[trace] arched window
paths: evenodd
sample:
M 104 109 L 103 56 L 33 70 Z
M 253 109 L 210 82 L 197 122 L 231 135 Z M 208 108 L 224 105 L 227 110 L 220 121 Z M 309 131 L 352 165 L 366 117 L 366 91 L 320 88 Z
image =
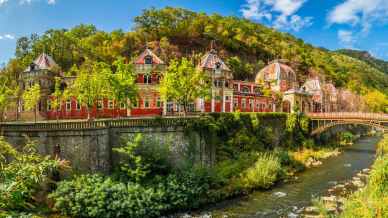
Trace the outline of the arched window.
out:
M 248 87 L 243 87 L 242 92 L 245 93 L 249 93 L 250 91 Z
M 289 101 L 285 100 L 282 104 L 282 111 L 286 113 L 290 113 L 291 111 L 291 103 Z
M 145 64 L 153 64 L 153 60 L 152 56 L 148 55 L 147 56 L 146 55 L 144 59 L 145 61 L 144 60 Z

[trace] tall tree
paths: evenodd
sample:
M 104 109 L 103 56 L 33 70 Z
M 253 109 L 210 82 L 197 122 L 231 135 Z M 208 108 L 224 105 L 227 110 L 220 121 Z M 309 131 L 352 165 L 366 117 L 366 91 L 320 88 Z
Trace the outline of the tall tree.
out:
M 112 72 L 110 68 L 107 64 L 100 62 L 95 63 L 88 61 L 80 68 L 79 73 L 76 79 L 71 87 L 69 92 L 72 96 L 76 96 L 79 103 L 83 105 L 87 108 L 88 119 L 91 120 L 90 113 L 92 109 L 96 104 L 98 100 L 101 100 L 106 97 L 112 97 L 108 94 L 110 93 L 109 88 L 110 90 L 108 78 Z
M 185 116 L 187 113 L 188 105 L 193 102 L 198 98 L 204 98 L 210 96 L 210 85 L 211 87 L 210 79 L 207 75 L 194 66 L 190 61 L 184 58 L 179 61 L 177 60 L 172 60 L 166 71 L 160 85 L 160 93 L 162 98 L 165 102 L 169 101 L 173 101 L 183 107 Z
M 11 102 L 10 100 L 11 96 L 12 98 L 13 92 L 9 86 L 8 80 L 6 77 L 2 76 L 0 76 L 0 122 L 2 122 L 4 117 L 4 113 L 7 107 L 10 103 Z
M 35 84 L 24 92 L 23 95 L 24 106 L 26 110 L 34 110 L 34 120 L 36 123 L 37 115 L 37 106 L 41 98 L 41 89 L 39 84 Z
M 133 102 L 137 101 L 138 93 L 136 82 L 136 78 L 134 73 L 133 64 L 126 64 L 124 58 L 120 58 L 113 63 L 113 65 L 116 69 L 115 73 L 109 75 L 109 83 L 111 87 L 110 92 L 111 90 L 111 95 L 115 101 L 115 105 L 116 107 L 123 103 L 127 109 L 129 106 L 128 101 Z

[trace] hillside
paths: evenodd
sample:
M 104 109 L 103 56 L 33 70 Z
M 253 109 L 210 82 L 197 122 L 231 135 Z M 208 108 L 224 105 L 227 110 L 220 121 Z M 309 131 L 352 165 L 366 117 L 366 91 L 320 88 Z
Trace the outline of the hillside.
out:
M 28 37 L 22 37 L 17 41 L 15 59 L 9 63 L 7 69 L 10 74 L 16 74 L 29 65 L 34 58 L 44 51 L 50 54 L 62 68 L 63 71 L 73 73 L 86 59 L 103 62 L 110 64 L 119 57 L 124 57 L 131 60 L 143 50 L 146 44 L 166 61 L 184 56 L 188 56 L 196 62 L 213 44 L 233 71 L 235 79 L 252 79 L 256 73 L 268 62 L 276 58 L 288 59 L 293 68 L 298 72 L 301 84 L 310 73 L 319 74 L 327 80 L 333 81 L 336 86 L 349 88 L 359 93 L 365 93 L 369 90 L 376 89 L 383 93 L 388 93 L 388 75 L 364 62 L 339 53 L 315 47 L 289 34 L 280 32 L 248 20 L 235 17 L 226 17 L 215 14 L 209 15 L 178 8 L 165 8 L 160 10 L 154 9 L 145 10 L 143 14 L 134 19 L 135 25 L 134 29 L 128 32 L 121 30 L 106 32 L 98 30 L 92 25 L 80 25 L 68 30 L 63 29 L 49 30 L 41 36 L 34 34 Z
M 368 52 L 366 51 L 355 50 L 349 49 L 343 49 L 336 51 L 338 52 L 360 60 L 364 61 L 373 67 L 387 74 L 388 74 L 388 61 L 381 60 L 374 57 Z

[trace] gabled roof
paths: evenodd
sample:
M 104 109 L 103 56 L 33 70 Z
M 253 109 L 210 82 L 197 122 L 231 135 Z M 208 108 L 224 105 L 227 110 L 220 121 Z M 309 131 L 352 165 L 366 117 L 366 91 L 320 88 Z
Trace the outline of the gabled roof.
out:
M 54 61 L 52 57 L 45 53 L 43 53 L 29 66 L 28 67 L 25 71 L 26 72 L 36 70 L 49 70 L 53 69 L 53 68 L 58 66 L 55 61 Z M 33 69 L 31 68 L 34 67 Z
M 152 58 L 152 63 L 157 65 L 160 64 L 165 64 L 163 60 L 162 60 L 149 49 L 148 48 L 144 50 L 136 60 L 134 63 L 137 64 L 145 64 L 145 59 L 147 56 L 151 56 Z
M 213 49 L 204 56 L 203 57 L 199 65 L 200 68 L 205 69 L 212 69 L 212 70 L 217 68 L 217 65 L 219 65 L 220 69 L 226 71 L 231 71 L 229 68 L 217 54 L 216 50 Z

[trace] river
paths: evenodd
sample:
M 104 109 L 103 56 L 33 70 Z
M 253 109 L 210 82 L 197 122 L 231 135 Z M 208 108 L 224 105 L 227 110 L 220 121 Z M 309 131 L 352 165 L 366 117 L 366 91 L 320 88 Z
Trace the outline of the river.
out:
M 337 182 L 349 180 L 358 172 L 369 167 L 373 164 L 375 157 L 376 145 L 380 138 L 376 137 L 369 137 L 358 140 L 353 146 L 345 149 L 341 155 L 327 159 L 321 166 L 307 170 L 299 175 L 297 179 L 293 182 L 278 185 L 269 191 L 258 191 L 253 193 L 246 197 L 222 203 L 210 209 L 209 213 L 214 217 L 222 217 L 255 218 L 287 217 L 292 214 L 297 213 L 298 209 L 311 205 L 314 198 L 321 196 L 331 187 Z

